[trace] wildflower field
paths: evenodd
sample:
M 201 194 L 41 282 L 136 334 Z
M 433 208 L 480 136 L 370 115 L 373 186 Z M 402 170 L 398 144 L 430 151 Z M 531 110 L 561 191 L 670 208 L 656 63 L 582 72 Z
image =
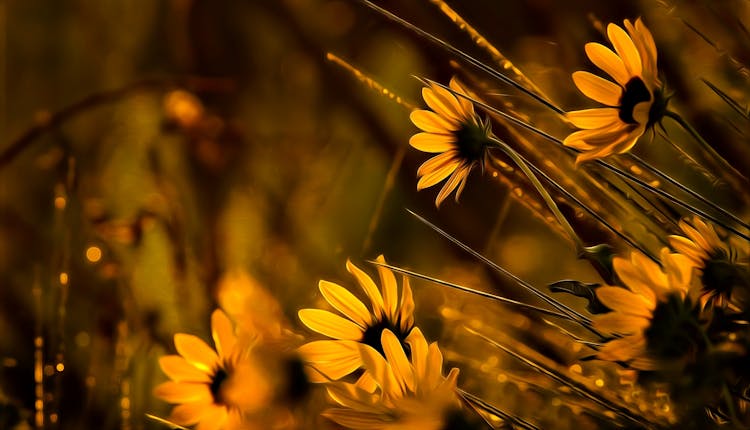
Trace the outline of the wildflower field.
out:
M 297 429 L 471 430 L 478 429 L 750 429 L 750 2 L 743 0 L 699 1 L 286 0 L 28 1 L 0 0 L 0 429 L 206 430 Z

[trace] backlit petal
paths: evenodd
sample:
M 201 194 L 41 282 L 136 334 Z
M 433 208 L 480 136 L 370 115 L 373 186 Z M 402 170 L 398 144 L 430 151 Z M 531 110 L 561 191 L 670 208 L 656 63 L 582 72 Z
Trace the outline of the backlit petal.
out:
M 307 327 L 316 332 L 335 339 L 350 340 L 360 340 L 363 334 L 363 330 L 353 322 L 328 311 L 317 309 L 303 309 L 298 312 L 299 318 Z
M 209 403 L 213 401 L 213 397 L 207 384 L 201 383 L 195 383 L 167 381 L 154 388 L 154 395 L 170 403 L 183 403 L 200 402 Z
M 415 388 L 415 381 L 413 371 L 399 340 L 389 329 L 384 329 L 381 335 L 381 342 L 386 358 L 392 369 L 395 377 L 400 386 L 403 391 L 409 390 L 414 392 Z
M 232 323 L 222 310 L 217 309 L 212 314 L 211 319 L 212 335 L 219 357 L 227 357 L 233 350 L 236 343 L 236 338 Z
M 654 303 L 652 299 L 619 287 L 603 286 L 596 289 L 596 293 L 597 297 L 603 304 L 617 313 L 621 313 L 628 315 L 643 317 L 650 317 Z
M 614 108 L 597 108 L 568 112 L 565 117 L 576 127 L 582 129 L 596 129 L 620 122 L 618 115 L 618 110 Z
M 395 276 L 391 270 L 385 267 L 377 266 L 377 268 L 380 278 L 385 310 L 388 317 L 393 320 L 395 317 L 398 307 L 398 286 Z M 379 255 L 376 259 L 376 262 L 386 264 L 386 261 L 383 255 Z
M 573 73 L 572 77 L 576 85 L 581 92 L 588 97 L 596 101 L 605 105 L 614 107 L 619 105 L 620 99 L 622 95 L 622 88 L 614 83 L 588 72 L 582 71 L 578 71 Z
M 627 32 L 620 27 L 614 24 L 609 24 L 607 28 L 607 34 L 617 54 L 622 60 L 626 69 L 631 76 L 640 76 L 642 72 L 642 64 L 639 52 Z
M 191 364 L 184 358 L 178 355 L 167 355 L 159 358 L 159 362 L 160 366 L 166 375 L 171 379 L 177 382 L 190 382 L 209 383 L 211 380 L 211 376 L 207 373 Z
M 323 280 L 319 281 L 319 289 L 324 297 L 333 307 L 359 326 L 363 330 L 373 321 L 370 313 L 364 304 L 348 290 L 334 283 Z
M 202 340 L 194 335 L 179 333 L 174 336 L 174 341 L 177 351 L 191 364 L 207 373 L 213 373 L 214 370 L 219 367 L 219 358 L 215 351 L 211 348 Z
M 619 84 L 624 87 L 632 77 L 628 72 L 621 58 L 611 50 L 603 45 L 598 43 L 586 43 L 585 50 L 589 58 L 595 65 L 608 74 Z
M 349 260 L 347 260 L 346 267 L 350 274 L 354 275 L 361 287 L 367 295 L 370 298 L 373 310 L 373 315 L 375 315 L 376 319 L 381 318 L 384 312 L 384 302 L 381 293 L 370 276 L 360 269 Z
M 425 110 L 415 110 L 410 114 L 410 118 L 414 125 L 426 132 L 447 134 L 460 128 L 459 124 L 451 121 L 431 111 Z
M 452 134 L 439 134 L 422 132 L 414 135 L 409 139 L 409 144 L 416 149 L 424 152 L 433 153 L 440 153 L 455 149 L 456 149 L 456 137 Z

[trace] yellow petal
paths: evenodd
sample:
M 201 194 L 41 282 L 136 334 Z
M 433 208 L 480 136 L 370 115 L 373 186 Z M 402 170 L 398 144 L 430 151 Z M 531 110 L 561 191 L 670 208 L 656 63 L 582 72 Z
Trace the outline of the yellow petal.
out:
M 598 358 L 609 361 L 621 361 L 625 362 L 629 361 L 633 358 L 643 354 L 645 347 L 645 341 L 642 336 L 629 336 L 624 338 L 613 340 L 607 343 L 601 347 L 597 355 Z
M 649 319 L 645 317 L 630 315 L 618 312 L 612 312 L 597 316 L 593 320 L 593 325 L 596 330 L 608 333 L 615 333 L 623 335 L 628 335 L 637 333 L 649 326 Z
M 448 118 L 453 122 L 457 123 L 461 121 L 464 115 L 461 112 L 461 107 L 455 96 L 446 90 L 436 85 L 432 85 L 422 89 L 422 94 L 423 98 L 432 111 L 440 115 Z
M 207 384 L 201 383 L 195 383 L 167 381 L 154 388 L 154 395 L 170 403 L 187 403 L 198 402 L 209 403 L 213 401 L 213 397 Z
M 211 405 L 206 413 L 201 418 L 196 430 L 218 430 L 223 428 L 228 416 L 227 409 L 224 407 L 216 405 Z
M 347 408 L 360 411 L 372 409 L 377 400 L 376 397 L 360 389 L 353 384 L 343 383 L 334 383 L 326 386 L 327 393 L 335 402 Z
M 410 346 L 411 354 L 411 359 L 416 378 L 420 381 L 425 379 L 427 365 L 428 345 L 424 336 L 419 328 L 415 327 L 407 337 L 405 342 Z
M 317 371 L 326 377 L 321 381 L 317 381 L 326 383 L 332 381 L 330 380 L 336 381 L 349 375 L 361 368 L 362 362 L 358 352 L 353 356 L 341 357 L 337 360 L 324 362 L 319 362 L 311 365 Z
M 603 286 L 596 289 L 596 293 L 597 297 L 603 304 L 617 313 L 621 313 L 627 315 L 641 317 L 649 317 L 652 315 L 651 311 L 654 305 L 653 297 L 653 293 L 645 297 L 637 293 L 629 291 L 623 288 L 607 286 Z
M 371 413 L 341 408 L 332 408 L 323 412 L 321 415 L 344 427 L 352 429 L 371 430 L 381 430 L 387 428 L 388 422 L 385 420 L 386 416 L 379 413 Z
M 379 274 L 383 293 L 384 307 L 388 318 L 394 321 L 398 308 L 398 288 L 395 276 L 391 270 L 385 267 L 377 266 L 377 269 Z M 379 255 L 375 260 L 379 263 L 386 264 L 386 261 L 383 255 Z
M 369 372 L 384 394 L 399 397 L 404 393 L 401 386 L 394 376 L 392 368 L 382 355 L 369 345 L 359 344 L 360 354 L 366 371 Z
M 365 305 L 348 290 L 334 283 L 323 280 L 319 281 L 319 289 L 326 300 L 336 309 L 358 325 L 364 330 L 372 321 L 371 316 Z
M 436 198 L 436 207 L 438 207 L 463 180 L 467 178 L 471 168 L 471 164 L 463 163 L 455 169 L 438 194 Z
M 405 274 L 402 278 L 402 291 L 401 302 L 399 307 L 399 311 L 401 324 L 401 329 L 402 333 L 406 333 L 410 331 L 414 324 L 414 313 L 415 305 L 409 279 Z
M 582 129 L 597 129 L 620 122 L 618 115 L 618 110 L 614 108 L 597 108 L 591 109 L 567 112 L 566 117 L 576 127 Z
M 643 74 L 654 79 L 658 75 L 657 66 L 657 52 L 655 43 L 652 35 L 639 17 L 634 26 L 627 20 L 625 20 L 625 26 L 639 53 L 643 66 Z
M 666 284 L 666 277 L 660 278 L 659 274 L 646 272 L 652 266 L 643 267 L 633 264 L 632 262 L 616 256 L 613 260 L 613 266 L 617 275 L 626 286 L 637 295 L 647 298 L 649 302 L 656 303 L 656 293 L 660 286 Z M 650 278 L 651 275 L 657 276 L 654 279 Z M 653 306 L 649 308 L 653 311 Z
M 190 363 L 197 368 L 207 373 L 213 373 L 219 366 L 219 358 L 215 351 L 211 348 L 202 340 L 194 335 L 179 333 L 174 336 L 174 341 L 177 351 Z
M 620 85 L 624 87 L 631 78 L 621 58 L 610 49 L 598 43 L 586 43 L 585 50 L 590 60 L 603 71 L 608 74 Z
M 622 88 L 616 84 L 602 78 L 591 73 L 583 71 L 579 71 L 572 74 L 574 81 L 579 90 L 588 97 L 605 105 L 613 107 L 618 106 L 622 95 Z
M 299 318 L 307 327 L 316 332 L 335 339 L 350 340 L 361 340 L 363 333 L 361 328 L 351 321 L 334 314 L 328 311 L 317 309 L 303 309 L 298 312 Z
M 673 249 L 691 259 L 697 267 L 703 267 L 709 255 L 702 249 L 696 245 L 690 240 L 684 237 L 675 235 L 670 235 L 668 238 L 670 245 Z
M 184 426 L 189 426 L 198 423 L 205 412 L 207 412 L 212 403 L 190 402 L 192 403 L 187 403 L 176 406 L 172 411 L 170 415 L 169 420 L 177 424 Z
M 217 309 L 212 314 L 211 319 L 212 335 L 219 357 L 226 357 L 230 355 L 236 344 L 236 338 L 232 323 L 222 310 Z
M 466 98 L 462 97 L 456 97 L 461 106 L 464 119 L 474 119 L 474 107 L 473 103 Z M 450 88 L 457 92 L 468 96 L 470 93 L 467 88 L 464 87 L 456 77 L 453 77 L 450 82 L 449 85 Z
M 392 369 L 395 377 L 403 392 L 409 390 L 415 392 L 415 381 L 413 371 L 399 340 L 390 330 L 386 329 L 381 332 L 381 342 L 386 358 Z
M 626 69 L 631 76 L 641 76 L 642 70 L 642 62 L 638 50 L 628 34 L 620 27 L 614 24 L 609 24 L 607 28 L 607 34 L 617 54 L 622 60 Z
M 460 128 L 460 124 L 451 121 L 431 111 L 425 110 L 415 110 L 410 114 L 410 118 L 414 125 L 423 131 L 427 132 L 445 134 L 449 134 L 459 129 Z
M 381 293 L 370 276 L 360 269 L 349 260 L 347 260 L 346 265 L 347 270 L 356 278 L 359 284 L 371 301 L 373 313 L 376 319 L 382 318 L 384 311 L 384 302 Z
M 433 342 L 428 346 L 428 350 L 426 363 L 425 380 L 426 386 L 432 388 L 437 387 L 442 379 L 443 356 L 438 346 L 437 342 Z
M 171 379 L 177 382 L 190 382 L 209 383 L 211 380 L 211 376 L 204 371 L 197 368 L 181 356 L 175 355 L 167 355 L 159 358 L 159 362 L 160 366 L 166 375 Z
M 417 189 L 418 191 L 432 186 L 440 182 L 453 173 L 460 164 L 459 160 L 453 159 L 444 165 L 430 172 L 426 172 L 425 175 L 420 178 L 417 184 Z M 452 159 L 452 151 L 440 155 L 450 154 Z
M 307 362 L 319 363 L 354 358 L 359 358 L 359 350 L 357 341 L 338 340 L 319 340 L 309 342 L 299 347 L 297 350 L 300 355 Z
M 440 153 L 456 149 L 456 137 L 452 134 L 439 134 L 422 132 L 414 135 L 410 138 L 409 143 L 411 146 L 418 150 L 429 153 Z

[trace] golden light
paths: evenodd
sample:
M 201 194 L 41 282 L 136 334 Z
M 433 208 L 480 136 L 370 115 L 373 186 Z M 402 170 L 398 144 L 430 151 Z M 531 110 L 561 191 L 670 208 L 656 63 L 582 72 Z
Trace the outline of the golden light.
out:
M 85 255 L 86 255 L 87 260 L 92 263 L 95 263 L 101 260 L 102 254 L 102 252 L 100 248 L 96 246 L 90 246 L 86 251 Z

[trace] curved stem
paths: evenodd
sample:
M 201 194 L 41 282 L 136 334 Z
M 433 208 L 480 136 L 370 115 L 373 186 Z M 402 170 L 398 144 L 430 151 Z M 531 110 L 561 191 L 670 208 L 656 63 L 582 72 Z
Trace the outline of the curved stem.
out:
M 490 140 L 509 157 L 513 160 L 513 161 L 523 172 L 544 200 L 550 210 L 574 243 L 579 256 L 584 254 L 585 250 L 585 246 L 580 238 L 569 223 L 565 217 L 560 211 L 557 205 L 552 198 L 549 193 L 536 176 L 527 163 L 518 153 L 503 141 L 491 135 Z
M 744 239 L 750 242 L 750 235 L 743 233 L 719 219 L 678 199 L 678 198 L 667 192 L 651 185 L 639 178 L 600 159 L 596 159 L 594 163 L 619 176 L 635 183 L 652 193 L 656 194 L 685 209 L 692 213 L 700 216 L 705 219 L 709 220 Z M 463 98 L 488 111 L 501 116 L 509 121 L 526 129 L 566 149 L 569 153 L 574 154 L 580 152 L 573 148 L 565 147 L 561 140 L 511 115 L 474 98 L 456 91 L 444 85 L 428 79 L 420 78 L 420 79 L 438 86 L 450 92 L 457 97 Z
M 619 237 L 629 245 L 642 253 L 655 262 L 660 264 L 658 259 L 645 249 L 619 230 L 615 228 L 601 216 L 566 189 L 551 178 L 543 171 L 537 167 L 533 163 L 529 163 L 522 155 L 521 157 L 529 166 L 533 170 L 567 198 L 571 200 L 588 213 L 604 226 L 606 228 Z M 495 158 L 491 158 L 491 160 L 496 162 Z

